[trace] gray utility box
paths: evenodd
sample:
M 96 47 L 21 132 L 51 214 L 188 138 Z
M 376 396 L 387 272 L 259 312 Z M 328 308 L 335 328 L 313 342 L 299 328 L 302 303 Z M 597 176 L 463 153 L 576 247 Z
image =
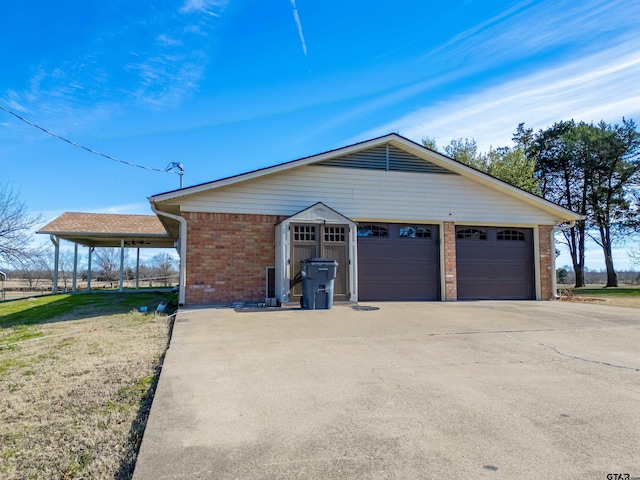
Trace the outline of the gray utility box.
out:
M 335 260 L 324 258 L 311 258 L 301 261 L 301 270 L 302 288 L 301 307 L 304 309 L 331 309 L 333 304 L 334 279 L 336 277 L 338 264 Z

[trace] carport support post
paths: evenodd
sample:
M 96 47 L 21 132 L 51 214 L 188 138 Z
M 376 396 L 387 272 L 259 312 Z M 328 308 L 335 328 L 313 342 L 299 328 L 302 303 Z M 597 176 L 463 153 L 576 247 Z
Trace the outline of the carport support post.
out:
M 76 294 L 77 278 L 78 254 L 78 244 L 74 242 L 74 258 L 73 269 L 72 288 L 72 292 Z
M 121 244 L 120 249 L 121 247 L 120 258 L 120 266 L 119 285 L 119 292 L 123 292 L 124 264 L 124 239 L 121 239 Z
M 138 290 L 139 288 L 139 277 L 140 257 L 140 248 L 137 248 L 136 267 L 136 278 L 135 289 Z
M 53 279 L 52 294 L 58 294 L 58 281 L 59 259 L 59 239 L 56 238 L 55 235 L 51 234 L 50 237 L 51 242 L 53 243 L 55 248 L 54 253 L 54 266 Z
M 87 291 L 91 291 L 91 278 L 92 272 L 91 274 L 92 258 L 92 254 L 95 248 L 95 247 L 91 246 L 89 248 L 88 255 L 88 259 L 87 280 Z

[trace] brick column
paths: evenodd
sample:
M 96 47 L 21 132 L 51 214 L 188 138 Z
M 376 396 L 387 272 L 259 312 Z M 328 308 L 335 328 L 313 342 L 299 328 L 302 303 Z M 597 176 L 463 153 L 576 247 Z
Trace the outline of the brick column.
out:
M 443 229 L 444 255 L 445 279 L 445 301 L 457 301 L 457 276 L 456 253 L 456 247 L 455 224 L 452 222 L 444 222 Z
M 554 294 L 552 286 L 552 277 L 556 273 L 552 271 L 552 255 L 555 255 L 555 245 L 552 245 L 551 240 L 551 231 L 554 226 L 546 225 L 538 225 L 538 232 L 539 255 L 540 291 L 541 300 L 549 300 L 554 299 Z

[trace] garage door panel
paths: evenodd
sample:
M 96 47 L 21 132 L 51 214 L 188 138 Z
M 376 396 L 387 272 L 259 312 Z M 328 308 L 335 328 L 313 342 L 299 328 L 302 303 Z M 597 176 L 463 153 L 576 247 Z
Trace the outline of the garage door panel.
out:
M 400 238 L 400 224 L 384 224 L 381 230 L 387 233 L 387 237 L 358 237 L 358 299 L 365 301 L 389 301 L 436 300 L 440 299 L 439 248 L 438 226 L 433 225 L 421 226 L 421 234 L 427 229 L 431 233 L 431 238 Z M 370 231 L 382 231 L 379 229 L 370 229 Z
M 535 299 L 533 257 L 533 229 L 501 227 L 457 227 L 456 250 L 458 299 L 463 300 L 496 299 Z

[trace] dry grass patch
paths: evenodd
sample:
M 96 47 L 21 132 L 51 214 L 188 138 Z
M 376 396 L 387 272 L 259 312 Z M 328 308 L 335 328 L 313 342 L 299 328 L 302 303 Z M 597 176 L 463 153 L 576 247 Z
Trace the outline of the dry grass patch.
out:
M 132 473 L 161 363 L 167 344 L 171 322 L 169 317 L 131 312 L 31 325 L 14 325 L 0 330 L 0 477 L 10 479 L 130 478 Z

